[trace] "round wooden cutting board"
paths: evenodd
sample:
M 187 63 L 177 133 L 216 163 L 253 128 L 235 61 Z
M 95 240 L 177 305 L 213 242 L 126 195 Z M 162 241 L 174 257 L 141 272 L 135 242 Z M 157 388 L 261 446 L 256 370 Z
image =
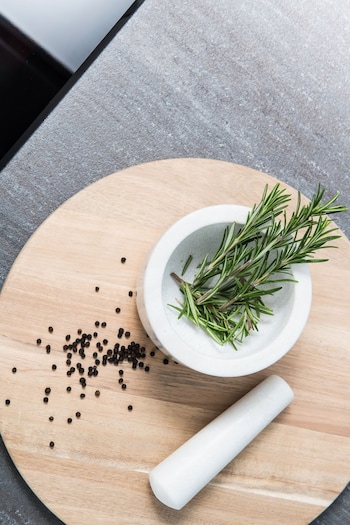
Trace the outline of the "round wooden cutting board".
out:
M 0 304 L 0 429 L 7 448 L 20 473 L 37 496 L 67 525 L 156 524 L 306 524 L 327 507 L 350 480 L 350 459 L 349 375 L 350 371 L 350 243 L 343 235 L 336 243 L 339 248 L 327 250 L 328 263 L 311 265 L 313 284 L 313 304 L 306 328 L 294 348 L 275 365 L 257 374 L 235 379 L 209 377 L 164 360 L 164 356 L 150 343 L 139 322 L 135 304 L 136 281 L 146 254 L 164 230 L 183 215 L 204 206 L 222 203 L 236 203 L 250 206 L 259 201 L 265 184 L 274 185 L 277 179 L 251 169 L 225 162 L 195 159 L 173 159 L 139 165 L 111 175 L 88 187 L 66 202 L 41 225 L 19 255 L 2 290 Z M 154 497 L 148 482 L 148 472 L 181 444 L 266 377 L 274 372 L 286 379 L 296 394 L 293 403 L 180 512 L 167 508 Z M 116 344 L 124 345 L 128 354 L 137 352 L 137 369 L 128 360 L 116 366 L 110 358 Z M 295 199 L 298 192 L 282 183 Z

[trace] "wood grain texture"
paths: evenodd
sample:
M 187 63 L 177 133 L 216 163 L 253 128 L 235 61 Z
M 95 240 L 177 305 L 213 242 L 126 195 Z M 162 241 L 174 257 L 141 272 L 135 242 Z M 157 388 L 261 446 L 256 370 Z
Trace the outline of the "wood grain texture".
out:
M 208 377 L 171 362 L 164 366 L 161 352 L 151 357 L 152 347 L 138 320 L 134 297 L 129 297 L 129 291 L 135 291 L 137 275 L 147 252 L 163 231 L 184 214 L 207 205 L 228 202 L 251 205 L 259 199 L 265 183 L 274 184 L 276 180 L 257 171 L 226 162 L 194 159 L 173 159 L 135 166 L 100 180 L 71 198 L 43 223 L 20 253 L 3 287 L 0 304 L 0 429 L 8 450 L 24 479 L 45 504 L 68 525 L 85 524 L 93 518 L 93 524 L 128 523 L 192 523 L 233 523 L 236 515 L 239 524 L 307 523 L 323 510 L 343 489 L 349 478 L 350 437 L 349 400 L 350 333 L 348 322 L 350 307 L 349 242 L 343 235 L 338 244 L 339 249 L 326 251 L 330 262 L 311 267 L 313 282 L 313 302 L 309 321 L 300 339 L 289 353 L 273 367 L 253 375 L 236 379 Z M 171 511 L 155 499 L 148 484 L 148 471 L 187 439 L 271 373 L 277 373 L 287 380 L 295 392 L 295 401 L 197 496 L 181 511 Z M 99 376 L 87 379 L 87 388 L 82 389 L 77 371 L 67 377 L 66 353 L 62 349 L 68 332 L 75 339 L 78 328 L 87 333 L 99 332 L 96 340 L 108 339 L 109 343 L 135 341 L 146 347 L 148 372 L 123 364 L 126 391 L 118 383 L 118 366 L 99 366 Z M 130 340 L 116 337 L 120 326 L 131 332 Z M 85 367 L 93 364 L 93 344 L 86 352 Z M 50 387 L 49 402 L 43 403 L 45 387 Z M 106 321 L 108 326 L 95 328 L 95 320 Z M 50 354 L 46 353 L 45 344 L 51 344 Z M 296 191 L 286 185 L 295 199 Z M 38 336 L 43 340 L 40 346 L 35 343 Z M 55 442 L 53 450 L 48 446 L 51 440 Z M 76 353 L 71 364 L 77 363 Z

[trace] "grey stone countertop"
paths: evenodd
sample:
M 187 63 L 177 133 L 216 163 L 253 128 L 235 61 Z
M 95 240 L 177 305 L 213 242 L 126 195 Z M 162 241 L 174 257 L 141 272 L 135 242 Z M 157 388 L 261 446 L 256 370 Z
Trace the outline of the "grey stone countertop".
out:
M 215 0 L 177 0 L 171 3 L 160 0 L 146 0 L 70 90 L 42 124 L 0 174 L 0 286 L 3 283 L 17 255 L 36 228 L 65 200 L 91 183 L 111 173 L 136 164 L 164 158 L 195 157 L 218 159 L 246 165 L 281 179 L 310 197 L 320 182 L 330 196 L 340 190 L 342 204 L 350 205 L 350 96 L 350 4 L 348 0 Z M 1 443 L 0 452 L 0 525 L 36 525 L 60 523 L 42 505 L 24 484 Z M 349 485 L 332 506 L 312 523 L 319 525 L 350 524 L 350 490 Z M 348 213 L 334 219 L 345 234 L 350 237 L 350 218 Z

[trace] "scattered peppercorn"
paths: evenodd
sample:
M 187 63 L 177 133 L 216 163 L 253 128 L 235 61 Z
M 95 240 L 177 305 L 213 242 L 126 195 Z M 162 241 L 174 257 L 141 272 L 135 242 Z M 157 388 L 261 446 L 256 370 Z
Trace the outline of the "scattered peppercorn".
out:
M 112 364 L 116 366 L 120 366 L 123 361 L 130 363 L 131 367 L 143 369 L 148 372 L 150 367 L 145 365 L 144 360 L 146 357 L 146 348 L 133 341 L 127 344 L 115 343 L 113 347 L 108 349 L 108 338 L 98 340 L 98 332 L 84 333 L 79 328 L 77 331 L 79 337 L 72 341 L 72 336 L 69 334 L 64 335 L 66 344 L 62 348 L 66 353 L 67 376 L 71 376 L 75 372 L 75 367 L 71 366 L 73 354 L 78 352 L 82 361 L 86 356 L 85 351 L 90 345 L 92 338 L 96 339 L 96 349 L 103 354 L 100 354 L 95 351 L 90 354 L 94 360 L 94 366 L 89 366 L 84 378 L 85 371 L 80 362 L 75 365 L 81 377 L 79 379 L 82 389 L 87 386 L 85 376 L 96 377 L 99 373 L 98 369 L 100 365 Z M 117 333 L 118 339 L 122 339 L 123 335 L 128 340 L 131 336 L 131 332 L 120 327 Z M 119 368 L 119 383 L 122 389 L 126 391 L 127 385 L 123 379 L 124 370 Z M 95 326 L 104 328 L 107 326 L 107 322 L 95 321 Z M 95 390 L 95 396 L 99 398 L 101 394 L 100 390 Z M 44 391 L 47 395 L 52 391 L 48 386 Z M 81 413 L 75 411 L 75 417 L 80 419 Z M 42 402 L 49 403 L 49 397 L 44 397 Z M 50 353 L 51 345 L 46 345 L 47 353 Z M 85 393 L 79 393 L 82 400 L 86 397 Z M 115 312 L 120 313 L 122 308 L 116 307 Z M 73 387 L 67 386 L 66 391 L 71 392 Z M 128 293 L 131 298 L 135 293 L 131 290 Z M 72 423 L 72 418 L 67 418 L 67 424 Z M 51 370 L 56 370 L 58 365 L 54 364 Z M 40 345 L 42 341 L 39 337 L 36 344 Z M 133 406 L 129 404 L 128 411 L 133 410 Z M 53 421 L 54 417 L 50 416 L 48 421 Z M 152 351 L 149 355 L 154 356 L 156 352 Z M 6 404 L 10 404 L 10 400 L 6 400 Z M 15 373 L 15 367 L 11 370 Z M 99 287 L 95 287 L 97 292 Z M 101 355 L 101 359 L 97 357 Z
M 122 257 L 121 259 L 121 263 L 124 264 L 126 261 L 126 257 Z
M 12 368 L 12 373 L 16 374 L 15 373 L 17 372 L 17 368 L 15 367 Z
M 54 329 L 52 328 L 54 327 L 50 326 L 49 325 L 48 330 L 51 334 L 52 333 Z
M 165 364 L 165 365 L 169 363 L 169 361 L 166 357 L 164 360 L 163 358 L 163 364 Z
M 95 292 L 98 292 L 99 291 L 99 287 L 97 285 L 95 288 Z
M 10 401 L 11 402 L 8 398 L 7 400 L 6 398 L 5 403 L 7 406 L 10 405 Z
M 37 345 L 40 345 L 42 341 L 39 337 L 36 341 Z
M 133 292 L 130 290 L 128 293 L 129 297 L 132 297 L 133 296 Z
M 154 357 L 155 356 L 155 352 L 153 351 L 151 351 L 150 354 L 151 357 Z
M 54 448 L 55 445 L 53 441 L 52 440 L 49 444 L 50 448 Z

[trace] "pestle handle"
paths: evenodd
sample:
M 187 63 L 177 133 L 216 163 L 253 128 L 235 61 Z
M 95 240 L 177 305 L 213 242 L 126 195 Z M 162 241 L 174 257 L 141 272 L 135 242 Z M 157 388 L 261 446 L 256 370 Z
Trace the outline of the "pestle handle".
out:
M 205 486 L 275 418 L 279 413 L 283 411 L 294 398 L 294 394 L 287 382 L 277 375 L 272 375 L 263 381 L 233 405 L 226 410 L 186 442 L 149 472 L 150 485 L 155 495 L 162 503 L 176 510 L 180 510 Z

